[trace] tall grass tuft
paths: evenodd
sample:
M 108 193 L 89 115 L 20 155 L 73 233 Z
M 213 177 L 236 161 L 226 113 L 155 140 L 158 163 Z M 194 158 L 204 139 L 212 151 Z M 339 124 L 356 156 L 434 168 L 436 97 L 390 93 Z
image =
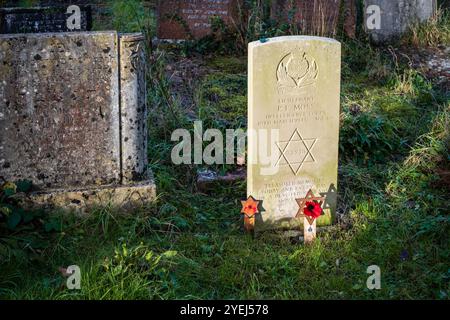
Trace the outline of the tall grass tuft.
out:
M 403 39 L 403 43 L 411 45 L 415 47 L 436 47 L 440 45 L 446 46 L 450 45 L 450 13 L 448 9 L 439 8 L 433 16 L 427 22 L 423 23 L 416 23 L 411 29 L 408 35 Z

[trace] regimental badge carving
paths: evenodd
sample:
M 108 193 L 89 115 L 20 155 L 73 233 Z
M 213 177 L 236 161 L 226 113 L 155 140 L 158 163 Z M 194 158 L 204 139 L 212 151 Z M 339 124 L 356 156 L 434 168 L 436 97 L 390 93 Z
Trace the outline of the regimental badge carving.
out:
M 319 72 L 319 70 L 315 59 L 307 55 L 304 51 L 297 49 L 296 51 L 289 53 L 282 58 L 277 67 L 277 84 L 279 93 L 283 94 L 289 91 L 303 88 L 312 85 L 316 82 Z

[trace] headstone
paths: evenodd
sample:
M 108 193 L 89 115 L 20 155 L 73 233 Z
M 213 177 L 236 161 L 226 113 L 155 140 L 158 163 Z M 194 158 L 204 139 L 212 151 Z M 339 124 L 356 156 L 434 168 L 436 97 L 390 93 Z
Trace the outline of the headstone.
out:
M 187 1 L 179 0 L 166 0 L 164 1 L 159 1 L 157 10 L 158 14 L 158 38 L 164 40 L 180 40 L 199 39 L 212 33 L 211 23 L 211 19 L 215 17 L 221 18 L 226 24 L 231 25 L 237 14 L 237 8 L 240 0 L 191 0 Z
M 64 6 L 55 6 L 53 7 L 27 8 L 0 8 L 0 34 L 28 33 L 60 32 L 81 31 L 87 31 L 91 30 L 92 25 L 91 10 L 91 6 L 79 6 L 80 12 L 80 21 L 79 28 L 75 29 L 67 22 L 73 14 L 73 10 L 68 12 L 68 7 Z
M 278 0 L 272 1 L 272 11 L 271 15 L 273 19 L 286 22 L 294 26 L 300 34 L 322 36 L 335 36 L 338 32 L 339 23 L 342 19 L 344 30 L 349 37 L 354 37 L 356 29 L 356 5 L 355 0 Z M 340 6 L 343 1 L 343 7 Z
M 338 160 L 341 44 L 333 39 L 305 36 L 287 36 L 249 43 L 248 108 L 248 166 L 247 195 L 263 201 L 264 212 L 256 219 L 255 231 L 271 228 L 287 228 L 298 227 L 303 224 L 303 218 L 298 218 L 299 206 L 296 199 L 304 198 L 310 189 L 315 196 L 326 197 L 323 204 L 324 214 L 316 221 L 319 226 L 331 224 L 335 216 Z
M 151 173 L 147 170 L 146 117 L 145 86 L 143 36 L 139 34 L 129 34 L 119 35 L 115 32 L 82 32 L 76 33 L 15 34 L 0 35 L 0 181 L 32 180 L 36 192 L 29 201 L 41 205 L 84 208 L 107 198 L 115 204 L 120 199 L 148 200 L 154 197 L 154 185 L 151 180 Z
M 373 43 L 380 44 L 392 42 L 398 40 L 404 33 L 408 31 L 410 27 L 417 23 L 425 22 L 432 17 L 436 10 L 437 6 L 436 0 L 364 0 L 365 6 L 364 10 L 365 16 L 365 29 Z
M 111 27 L 106 27 L 112 25 L 111 14 L 111 5 L 114 3 L 110 0 L 35 0 L 36 6 L 44 7 L 59 6 L 63 6 L 68 7 L 72 5 L 85 6 L 89 6 L 91 9 L 91 13 L 93 24 L 93 30 L 110 30 Z M 139 0 L 139 2 L 144 8 L 144 10 L 150 10 L 153 12 L 155 8 L 155 0 Z M 132 3 L 133 1 L 125 0 L 127 1 L 115 1 L 116 4 L 123 2 L 123 3 L 127 2 Z

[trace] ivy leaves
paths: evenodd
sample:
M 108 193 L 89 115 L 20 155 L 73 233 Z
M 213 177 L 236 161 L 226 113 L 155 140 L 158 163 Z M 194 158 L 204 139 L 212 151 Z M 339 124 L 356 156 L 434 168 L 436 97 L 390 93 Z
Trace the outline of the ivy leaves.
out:
M 2 255 L 8 255 L 8 252 L 16 253 L 21 252 L 24 248 L 30 254 L 29 258 L 39 257 L 39 251 L 48 246 L 51 239 L 51 232 L 61 232 L 62 228 L 62 222 L 61 217 L 55 216 L 47 216 L 43 210 L 28 210 L 22 207 L 20 199 L 28 192 L 32 190 L 32 181 L 21 180 L 16 182 L 7 182 L 0 186 L 0 261 Z

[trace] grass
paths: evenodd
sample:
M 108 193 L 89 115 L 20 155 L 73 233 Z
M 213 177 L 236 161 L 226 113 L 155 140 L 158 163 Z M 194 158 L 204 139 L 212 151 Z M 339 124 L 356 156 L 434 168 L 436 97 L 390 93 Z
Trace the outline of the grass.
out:
M 427 23 L 417 24 L 411 28 L 409 36 L 408 36 L 403 39 L 403 43 L 412 45 L 416 47 L 421 47 L 425 46 L 436 47 L 439 45 L 444 45 L 448 46 L 450 43 L 450 16 L 448 10 L 444 10 L 441 6 L 435 14 Z
M 156 176 L 158 200 L 128 216 L 109 208 L 99 208 L 86 218 L 57 214 L 38 218 L 14 231 L 8 230 L 0 222 L 0 299 L 351 299 L 448 299 L 450 286 L 448 176 L 450 164 L 450 96 L 401 60 L 393 63 L 391 52 L 372 48 L 366 44 L 355 41 L 344 43 L 341 134 L 339 172 L 339 220 L 337 224 L 320 232 L 317 240 L 312 246 L 303 246 L 276 232 L 261 233 L 254 239 L 242 232 L 239 200 L 246 195 L 245 181 L 230 185 L 216 185 L 213 193 L 198 192 L 195 182 L 197 166 L 172 166 L 170 159 L 172 129 L 183 127 L 192 130 L 193 120 L 171 95 L 169 83 L 164 71 L 166 53 L 154 49 L 150 57 L 149 104 L 153 108 L 150 116 L 149 149 L 150 166 Z M 208 62 L 213 71 L 197 81 L 193 94 L 197 104 L 196 117 L 219 129 L 234 128 L 245 124 L 246 90 L 245 60 L 240 56 L 213 55 Z M 59 268 L 74 264 L 80 266 L 82 274 L 81 291 L 68 291 Z M 375 264 L 381 268 L 381 290 L 367 290 L 367 267 Z M 57 221 L 58 228 L 45 228 L 49 221 Z

